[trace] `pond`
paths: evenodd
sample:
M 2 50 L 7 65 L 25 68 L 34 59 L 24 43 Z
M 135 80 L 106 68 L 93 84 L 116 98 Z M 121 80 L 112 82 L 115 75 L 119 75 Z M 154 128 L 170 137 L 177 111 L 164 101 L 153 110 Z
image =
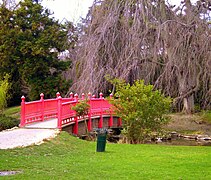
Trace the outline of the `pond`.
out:
M 204 140 L 190 139 L 182 137 L 177 137 L 179 138 L 173 138 L 170 140 L 163 140 L 151 141 L 150 144 L 155 144 L 166 145 L 170 145 L 185 146 L 211 146 L 211 140 Z
M 169 145 L 175 145 L 180 146 L 178 145 L 185 146 L 211 146 L 211 137 L 207 135 L 182 135 L 175 132 L 171 132 L 168 138 L 158 138 L 152 139 L 146 142 L 146 144 L 152 144 Z M 121 135 L 119 134 L 111 134 L 108 139 L 108 141 L 115 143 L 119 143 L 117 142 L 121 139 Z
M 168 138 L 157 138 L 151 139 L 146 142 L 146 144 L 154 144 L 165 145 L 190 146 L 211 146 L 211 136 L 205 135 L 183 135 L 179 134 L 176 132 L 171 132 L 168 136 Z M 123 136 L 122 138 L 121 131 L 118 129 L 111 129 L 113 130 L 109 130 L 107 136 L 107 141 L 111 143 L 117 143 L 122 140 Z M 97 133 L 93 133 L 88 136 L 87 135 L 81 136 L 81 139 L 87 140 L 96 141 Z

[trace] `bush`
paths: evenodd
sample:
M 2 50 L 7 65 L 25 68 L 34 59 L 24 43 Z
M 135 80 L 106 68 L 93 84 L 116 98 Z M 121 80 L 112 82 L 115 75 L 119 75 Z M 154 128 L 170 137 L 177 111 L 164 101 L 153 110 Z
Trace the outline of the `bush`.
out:
M 161 126 L 167 122 L 168 118 L 163 115 L 170 110 L 171 99 L 169 97 L 165 97 L 159 90 L 154 91 L 152 85 L 145 85 L 143 80 L 139 80 L 135 81 L 133 85 L 127 84 L 123 81 L 115 80 L 111 82 L 116 84 L 116 92 L 114 96 L 116 98 L 110 102 L 114 105 L 116 114 L 122 119 L 123 123 L 123 134 L 127 137 L 127 142 L 132 143 L 138 143 L 142 142 L 149 137 L 151 133 L 157 132 L 161 132 Z
M 3 114 L 1 114 L 0 117 L 0 131 L 7 129 L 10 129 L 11 128 L 19 125 L 19 120 L 15 118 L 6 116 Z
M 76 111 L 76 115 L 79 116 L 84 116 L 88 114 L 90 106 L 91 105 L 87 104 L 87 101 L 83 100 L 85 101 L 80 101 L 79 103 L 74 106 L 71 107 L 71 109 Z

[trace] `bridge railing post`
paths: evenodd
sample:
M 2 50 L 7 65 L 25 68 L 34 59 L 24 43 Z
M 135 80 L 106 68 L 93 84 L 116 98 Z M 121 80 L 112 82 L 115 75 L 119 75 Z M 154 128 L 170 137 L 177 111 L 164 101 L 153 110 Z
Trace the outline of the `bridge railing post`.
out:
M 23 95 L 21 98 L 22 102 L 21 100 L 21 118 L 20 125 L 18 126 L 23 127 L 24 127 L 26 123 L 25 120 L 25 98 Z
M 110 116 L 109 123 L 109 127 L 112 127 L 113 125 L 113 107 L 111 105 L 110 110 Z M 113 96 L 113 94 L 110 94 L 110 100 L 112 100 Z
M 92 125 L 91 112 L 91 94 L 89 91 L 88 96 L 89 104 L 90 106 L 88 116 L 89 120 L 88 118 L 88 131 L 91 131 L 92 129 Z
M 78 133 L 78 118 L 76 114 L 74 118 L 75 123 L 73 129 L 73 134 L 77 135 Z M 77 92 L 74 96 L 74 100 L 75 100 L 77 104 L 78 102 L 78 95 Z
M 60 96 L 58 97 L 57 98 L 57 109 L 58 117 L 57 128 L 60 129 L 62 128 L 62 97 Z
M 78 117 L 76 115 L 74 118 L 75 123 L 73 129 L 73 134 L 78 135 Z
M 98 124 L 99 128 L 102 128 L 103 126 L 103 107 L 102 109 L 103 103 L 103 95 L 101 91 L 100 96 L 100 115 L 99 126 Z
M 57 98 L 61 95 L 60 94 L 58 91 L 56 94 L 56 98 Z
M 82 93 L 82 98 L 80 99 L 85 100 L 85 95 L 86 94 Z
M 118 121 L 118 127 L 121 127 L 122 125 L 122 120 L 119 116 Z
M 78 102 L 78 95 L 77 92 L 74 96 L 76 102 Z
M 70 96 L 70 100 L 73 101 L 73 92 L 71 92 L 69 96 Z
M 88 99 L 91 100 L 91 93 L 89 91 L 88 95 Z
M 44 121 L 44 94 L 42 93 L 40 94 L 41 108 L 41 121 Z

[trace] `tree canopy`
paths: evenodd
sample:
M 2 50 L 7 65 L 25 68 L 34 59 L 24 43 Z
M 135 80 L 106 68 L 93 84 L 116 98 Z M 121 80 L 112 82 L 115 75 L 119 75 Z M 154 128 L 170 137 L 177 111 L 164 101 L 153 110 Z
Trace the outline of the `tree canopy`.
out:
M 42 7 L 39 3 L 32 0 L 24 0 L 19 3 L 15 9 L 8 9 L 3 3 L 0 7 L 0 76 L 2 77 L 6 74 L 10 74 L 10 79 L 11 87 L 10 92 L 12 95 L 11 104 L 18 104 L 21 94 L 25 94 L 31 100 L 39 98 L 39 94 L 42 92 L 48 97 L 54 97 L 57 91 L 64 92 L 69 88 L 70 82 L 65 80 L 62 75 L 62 72 L 66 70 L 70 65 L 70 59 L 63 60 L 59 60 L 58 55 L 69 47 L 68 36 L 69 35 L 68 28 L 72 23 L 62 24 L 53 18 L 51 18 L 49 10 Z

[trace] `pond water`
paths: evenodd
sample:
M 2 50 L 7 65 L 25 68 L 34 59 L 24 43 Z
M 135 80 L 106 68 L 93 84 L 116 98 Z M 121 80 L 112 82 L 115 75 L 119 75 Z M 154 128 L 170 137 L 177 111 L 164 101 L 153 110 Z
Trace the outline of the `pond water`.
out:
M 145 144 L 153 144 L 168 145 L 185 146 L 211 146 L 211 138 L 205 135 L 204 136 L 198 135 L 187 136 L 177 135 L 173 134 L 171 137 L 162 139 L 163 138 L 152 139 L 154 140 L 150 140 Z M 121 139 L 121 135 L 112 135 L 107 138 L 107 139 L 109 142 L 116 143 Z
M 157 141 L 152 141 L 148 144 L 153 144 L 168 145 L 186 146 L 211 146 L 211 141 L 209 140 L 205 141 L 207 140 L 200 140 L 188 139 L 180 137 L 172 139 L 171 140 Z
M 153 144 L 166 145 L 185 146 L 211 146 L 211 136 L 205 135 L 183 135 L 179 134 L 176 132 L 171 132 L 168 138 L 155 138 L 150 140 L 145 143 L 148 144 Z M 113 143 L 117 143 L 122 140 L 121 132 L 120 130 L 116 131 L 118 130 L 113 131 L 112 129 L 107 135 L 107 141 Z M 97 135 L 97 133 L 93 133 L 92 135 L 88 137 L 87 135 L 81 137 L 81 139 L 87 140 L 96 141 Z

